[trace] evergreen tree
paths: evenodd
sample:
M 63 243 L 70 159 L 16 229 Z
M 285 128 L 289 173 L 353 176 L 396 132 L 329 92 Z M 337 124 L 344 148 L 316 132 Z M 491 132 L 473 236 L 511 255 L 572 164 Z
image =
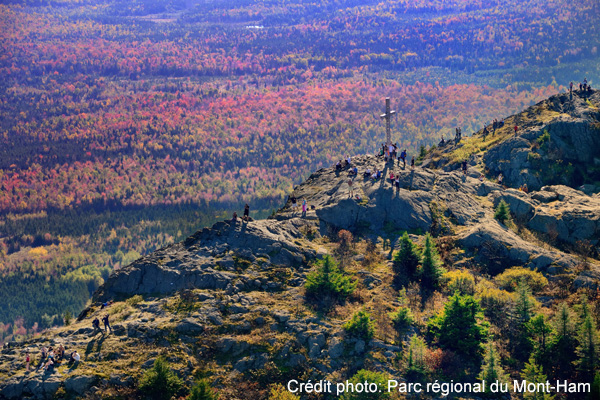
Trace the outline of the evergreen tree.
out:
M 334 259 L 331 256 L 327 255 L 317 263 L 319 267 L 317 271 L 310 273 L 307 277 L 305 285 L 306 293 L 307 297 L 316 299 L 326 297 L 331 297 L 335 300 L 343 300 L 352 294 L 357 284 L 352 282 L 349 277 L 342 273 Z
M 510 209 L 508 204 L 503 200 L 501 200 L 495 210 L 494 218 L 504 224 L 506 221 L 510 219 Z
M 478 379 L 487 381 L 486 392 L 489 398 L 492 394 L 493 395 L 489 389 L 491 383 L 497 381 L 501 383 L 508 383 L 508 378 L 506 374 L 503 370 L 500 363 L 500 359 L 496 351 L 492 342 L 490 341 L 486 347 L 485 356 Z M 505 395 L 499 393 L 498 398 Z
M 429 323 L 429 329 L 438 339 L 440 346 L 445 349 L 451 350 L 473 362 L 479 365 L 483 351 L 483 342 L 486 341 L 489 324 L 483 320 L 483 316 L 479 302 L 471 296 L 461 296 L 456 292 L 446 303 L 442 312 L 437 316 L 431 319 Z
M 210 385 L 205 379 L 199 381 L 192 387 L 191 391 L 186 400 L 218 400 L 219 396 L 214 392 Z
M 517 297 L 515 304 L 515 314 L 514 312 L 515 321 L 518 325 L 520 327 L 527 323 L 531 319 L 532 315 L 533 303 L 531 299 L 531 291 L 529 287 L 523 279 L 518 283 L 516 291 Z
M 540 314 L 532 318 L 527 324 L 527 330 L 529 333 L 529 339 L 532 350 L 531 356 L 537 364 L 542 366 L 545 371 L 549 371 L 553 363 L 551 351 L 553 335 L 553 327 L 546 319 L 544 315 Z
M 527 355 L 531 353 L 531 343 L 528 330 L 528 322 L 532 319 L 533 302 L 531 296 L 531 291 L 523 279 L 518 284 L 516 292 L 517 296 L 514 306 L 513 317 L 514 322 L 510 331 L 511 339 L 511 345 L 514 357 L 524 362 L 527 358 Z
M 534 355 L 532 355 L 529 360 L 529 362 L 525 364 L 525 367 L 521 373 L 521 377 L 528 382 L 537 383 L 543 383 L 547 382 L 547 376 L 543 372 L 542 367 L 536 363 Z M 522 397 L 526 400 L 553 400 L 554 396 L 550 394 L 539 391 L 535 391 L 531 392 L 525 392 Z
M 425 236 L 425 242 L 421 262 L 422 267 L 421 278 L 422 285 L 427 289 L 436 289 L 439 287 L 440 279 L 443 273 L 441 266 L 441 261 L 433 238 L 428 232 Z
M 393 267 L 394 277 L 393 284 L 396 289 L 400 289 L 403 285 L 406 278 L 410 279 L 415 277 L 420 258 L 416 249 L 416 247 L 410 239 L 406 231 L 400 239 L 400 250 L 394 255 L 393 262 Z
M 161 356 L 155 360 L 153 368 L 147 371 L 141 379 L 139 386 L 139 390 L 146 395 L 146 398 L 160 400 L 165 399 L 169 399 L 178 392 L 183 385 L 183 382 L 170 368 L 167 361 Z
M 352 319 L 343 325 L 344 330 L 351 336 L 362 339 L 367 341 L 373 338 L 375 331 L 374 325 L 369 313 L 368 314 L 365 310 L 361 310 L 353 315 Z
M 553 374 L 556 379 L 566 379 L 572 376 L 576 353 L 575 326 L 575 317 L 572 311 L 564 301 L 559 305 L 557 313 L 553 321 L 555 332 L 551 341 L 552 346 L 550 351 L 555 359 L 562 360 L 558 363 L 554 363 L 552 368 Z
M 598 345 L 598 336 L 595 322 L 589 312 L 581 324 L 577 336 L 578 344 L 576 351 L 578 358 L 576 362 L 577 368 L 583 379 L 589 382 L 593 379 L 598 363 L 598 353 L 599 349 Z

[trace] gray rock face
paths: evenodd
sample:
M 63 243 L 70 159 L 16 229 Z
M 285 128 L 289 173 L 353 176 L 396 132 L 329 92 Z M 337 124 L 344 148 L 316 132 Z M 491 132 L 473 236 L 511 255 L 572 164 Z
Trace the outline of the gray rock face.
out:
M 487 265 L 491 274 L 496 274 L 512 266 L 524 266 L 531 269 L 536 269 L 543 273 L 550 275 L 573 269 L 582 262 L 574 256 L 557 251 L 544 249 L 522 239 L 513 232 L 494 221 L 490 222 L 473 227 L 460 235 L 458 241 L 460 245 L 475 252 L 480 263 Z M 583 284 L 590 285 L 592 281 L 597 282 L 600 275 L 600 266 L 593 264 L 590 271 L 581 274 L 579 281 Z
M 294 243 L 301 235 L 295 222 L 267 220 L 247 222 L 238 221 L 221 222 L 197 232 L 185 241 L 161 249 L 113 273 L 95 294 L 94 299 L 98 301 L 128 297 L 134 294 L 168 294 L 183 289 L 195 288 L 202 289 L 227 289 L 239 276 L 239 271 L 256 261 L 258 257 L 272 265 L 295 266 L 314 256 L 313 250 L 301 248 Z M 236 283 L 235 291 L 252 289 L 253 282 L 242 280 Z
M 488 170 L 495 175 L 503 172 L 507 186 L 517 187 L 526 183 L 530 189 L 538 190 L 542 186 L 551 182 L 560 182 L 566 185 L 582 185 L 572 180 L 576 176 L 548 174 L 548 167 L 559 160 L 564 166 L 570 163 L 577 169 L 588 171 L 595 166 L 595 161 L 600 153 L 600 136 L 595 125 L 600 119 L 600 114 L 596 108 L 590 107 L 588 101 L 594 104 L 600 103 L 600 94 L 596 92 L 590 96 L 573 95 L 573 101 L 569 100 L 568 94 L 560 94 L 540 102 L 522 114 L 540 116 L 531 120 L 520 118 L 515 122 L 519 127 L 519 135 L 504 141 L 486 152 L 483 160 Z M 557 171 L 563 171 L 559 164 Z
M 98 378 L 94 376 L 81 375 L 71 378 L 65 380 L 64 384 L 67 391 L 73 392 L 80 395 L 85 393 L 90 387 L 94 385 Z

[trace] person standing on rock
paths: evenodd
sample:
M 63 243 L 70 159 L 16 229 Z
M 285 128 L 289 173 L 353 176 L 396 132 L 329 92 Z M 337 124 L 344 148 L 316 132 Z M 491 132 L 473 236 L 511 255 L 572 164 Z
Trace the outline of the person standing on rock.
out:
M 464 175 L 467 175 L 467 169 L 468 167 L 467 162 L 465 159 L 462 163 L 462 170 Z
M 290 199 L 291 203 L 292 211 L 292 213 L 294 213 L 297 205 L 297 199 L 293 194 Z
M 30 356 L 28 351 L 26 354 L 26 371 L 29 372 L 30 370 Z
M 411 170 L 415 171 L 414 170 L 415 166 L 415 162 L 414 155 L 411 160 Z
M 246 221 L 248 221 L 249 217 L 249 206 L 246 202 L 244 210 L 244 215 L 243 219 Z
M 102 319 L 102 320 L 104 324 L 104 328 L 105 332 L 108 332 L 110 330 L 111 333 L 112 331 L 112 329 L 109 322 L 109 316 L 110 315 L 106 314 L 105 315 Z
M 519 129 L 517 125 L 515 125 L 514 127 L 515 137 L 517 134 L 518 129 Z
M 307 209 L 307 203 L 306 199 L 303 199 L 302 206 L 302 217 L 306 217 Z
M 503 182 L 503 175 L 501 172 L 498 177 L 498 184 L 502 186 Z

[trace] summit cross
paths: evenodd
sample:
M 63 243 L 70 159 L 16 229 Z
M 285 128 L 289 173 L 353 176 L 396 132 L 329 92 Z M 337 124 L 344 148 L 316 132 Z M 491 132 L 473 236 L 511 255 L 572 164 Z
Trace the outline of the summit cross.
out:
M 391 142 L 391 135 L 390 124 L 391 116 L 395 114 L 397 112 L 394 110 L 390 110 L 390 99 L 389 97 L 385 99 L 386 103 L 386 111 L 385 113 L 380 115 L 380 118 L 385 118 L 386 120 L 386 145 L 390 146 Z

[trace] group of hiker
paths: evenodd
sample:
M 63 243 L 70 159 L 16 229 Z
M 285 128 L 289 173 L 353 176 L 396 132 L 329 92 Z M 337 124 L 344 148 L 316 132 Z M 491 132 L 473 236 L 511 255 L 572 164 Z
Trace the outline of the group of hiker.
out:
M 293 213 L 295 212 L 297 207 L 298 207 L 298 200 L 293 193 L 291 196 L 290 194 L 289 200 L 291 204 L 292 212 Z M 302 205 L 301 203 L 302 211 L 302 217 L 306 217 L 306 214 L 308 210 L 308 203 L 306 199 L 302 199 Z M 314 206 L 311 206 L 312 209 L 314 209 Z
M 102 321 L 104 325 L 104 332 L 108 332 L 108 331 L 112 332 L 112 329 L 109 322 L 109 316 L 110 315 L 106 314 L 102 317 Z M 100 326 L 100 322 L 97 317 L 92 321 L 92 325 L 94 329 L 94 332 L 99 331 L 101 330 Z
M 244 209 L 244 211 L 242 220 L 247 222 L 248 221 L 250 220 L 249 211 L 249 206 L 246 202 Z M 236 222 L 238 217 L 237 212 L 234 211 L 232 220 L 235 222 L 235 220 Z
M 393 165 L 393 163 L 397 158 L 399 167 L 401 161 L 403 164 L 403 168 L 406 168 L 406 161 L 408 157 L 406 148 L 398 155 L 398 151 L 399 147 L 398 147 L 397 143 L 392 143 L 388 144 L 382 143 L 380 153 L 379 151 L 379 156 L 383 156 L 385 162 L 391 161 Z M 414 156 L 411 161 L 411 168 L 415 169 L 414 168 Z
M 579 85 L 579 91 L 584 92 L 591 92 L 592 90 L 592 88 L 590 84 L 588 84 L 587 78 L 584 78 L 583 82 L 580 82 Z M 573 86 L 574 86 L 573 82 L 570 82 L 569 89 L 571 96 L 573 91 Z
M 51 373 L 53 372 L 55 368 L 62 364 L 65 360 L 65 347 L 61 344 L 56 348 L 43 346 L 41 349 L 40 360 L 36 369 Z M 72 351 L 69 356 L 68 365 L 73 365 L 78 363 L 81 358 L 77 351 Z M 31 358 L 28 351 L 26 354 L 26 371 L 31 371 Z

